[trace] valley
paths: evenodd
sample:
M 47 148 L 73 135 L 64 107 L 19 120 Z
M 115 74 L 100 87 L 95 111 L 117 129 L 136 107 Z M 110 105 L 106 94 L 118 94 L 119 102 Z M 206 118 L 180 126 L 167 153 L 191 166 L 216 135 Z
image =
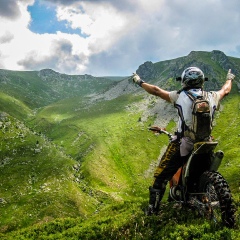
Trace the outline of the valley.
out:
M 107 235 L 109 239 L 141 239 L 154 233 L 153 240 L 167 235 L 168 239 L 175 239 L 177 231 L 188 237 L 206 234 L 206 239 L 215 235 L 216 239 L 221 239 L 226 235 L 236 239 L 240 237 L 239 228 L 232 230 L 219 228 L 214 229 L 208 222 L 181 212 L 182 216 L 166 203 L 167 196 L 164 197 L 163 209 L 168 209 L 168 214 L 162 210 L 162 214 L 151 219 L 144 215 L 143 210 L 148 201 L 148 188 L 151 183 L 154 169 L 169 140 L 166 136 L 155 136 L 146 129 L 155 124 L 174 132 L 177 119 L 176 111 L 172 106 L 157 98 L 149 95 L 130 81 L 128 77 L 94 77 L 89 75 L 73 76 L 57 73 L 49 68 L 38 72 L 20 72 L 0 69 L 0 135 L 1 139 L 0 158 L 0 235 L 1 239 L 29 239 L 87 239 L 97 239 Z M 181 85 L 174 80 L 186 66 L 193 65 L 201 67 L 209 79 L 205 85 L 206 89 L 217 90 L 224 83 L 227 70 L 231 68 L 237 76 L 231 93 L 224 99 L 220 110 L 216 115 L 213 135 L 219 143 L 218 148 L 224 151 L 225 155 L 220 171 L 229 183 L 237 207 L 237 220 L 239 225 L 240 197 L 239 191 L 240 143 L 240 104 L 239 87 L 240 59 L 229 57 L 219 51 L 211 52 L 191 52 L 188 56 L 163 62 L 153 63 L 146 62 L 137 68 L 137 73 L 145 80 L 168 90 L 179 89 Z M 163 228 L 169 220 L 176 221 L 176 230 L 171 226 Z M 153 227 L 159 225 L 159 231 Z

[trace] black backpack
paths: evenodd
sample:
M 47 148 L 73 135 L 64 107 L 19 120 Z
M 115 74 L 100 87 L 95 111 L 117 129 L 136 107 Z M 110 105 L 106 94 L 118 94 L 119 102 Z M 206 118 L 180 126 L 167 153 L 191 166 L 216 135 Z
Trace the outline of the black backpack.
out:
M 190 126 L 186 126 L 185 124 L 184 131 L 184 136 L 190 137 L 192 139 L 196 141 L 200 141 L 207 140 L 210 138 L 212 129 L 212 118 L 210 110 L 210 104 L 208 100 L 208 93 L 204 91 L 202 95 L 196 95 L 198 96 L 193 95 L 190 91 L 185 91 L 186 95 L 192 100 L 192 125 Z

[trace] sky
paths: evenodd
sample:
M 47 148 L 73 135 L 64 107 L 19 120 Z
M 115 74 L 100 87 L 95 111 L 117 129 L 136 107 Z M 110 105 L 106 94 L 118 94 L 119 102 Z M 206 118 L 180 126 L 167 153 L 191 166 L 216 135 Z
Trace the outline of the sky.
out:
M 19 70 L 38 70 L 50 68 L 58 72 L 74 75 L 85 74 L 90 74 L 94 76 L 128 76 L 135 72 L 140 65 L 147 61 L 157 62 L 176 58 L 188 55 L 192 51 L 207 51 L 218 50 L 223 51 L 226 55 L 240 58 L 240 0 L 234 0 L 135 0 L 0 0 L 0 69 Z

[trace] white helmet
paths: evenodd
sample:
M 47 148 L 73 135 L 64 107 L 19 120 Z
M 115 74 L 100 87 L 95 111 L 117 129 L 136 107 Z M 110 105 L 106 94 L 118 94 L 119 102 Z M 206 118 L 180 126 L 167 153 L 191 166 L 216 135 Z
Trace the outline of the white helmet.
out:
M 202 88 L 205 80 L 204 74 L 201 69 L 200 69 L 196 67 L 190 67 L 186 69 L 185 69 L 182 74 L 181 77 L 181 83 L 183 87 L 198 88 Z

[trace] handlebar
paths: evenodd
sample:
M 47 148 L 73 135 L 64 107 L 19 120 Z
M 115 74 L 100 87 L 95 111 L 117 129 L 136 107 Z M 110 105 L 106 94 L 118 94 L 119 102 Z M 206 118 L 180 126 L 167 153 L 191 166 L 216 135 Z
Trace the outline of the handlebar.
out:
M 172 134 L 170 134 L 170 133 L 166 131 L 166 129 L 158 127 L 152 126 L 154 127 L 149 127 L 148 129 L 152 131 L 157 133 L 162 134 L 162 133 L 167 135 L 170 139 L 172 138 Z

